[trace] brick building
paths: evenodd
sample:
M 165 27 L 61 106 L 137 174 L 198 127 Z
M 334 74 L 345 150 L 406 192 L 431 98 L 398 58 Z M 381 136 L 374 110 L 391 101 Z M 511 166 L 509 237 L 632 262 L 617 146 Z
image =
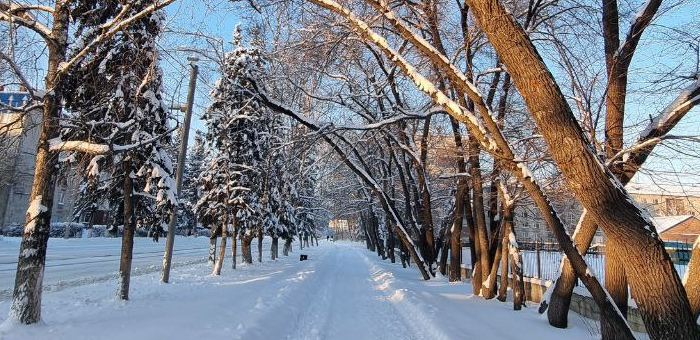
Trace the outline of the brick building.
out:
M 677 215 L 675 216 L 662 216 L 653 218 L 660 236 L 665 241 L 678 241 L 693 244 L 700 234 L 700 219 L 692 215 Z

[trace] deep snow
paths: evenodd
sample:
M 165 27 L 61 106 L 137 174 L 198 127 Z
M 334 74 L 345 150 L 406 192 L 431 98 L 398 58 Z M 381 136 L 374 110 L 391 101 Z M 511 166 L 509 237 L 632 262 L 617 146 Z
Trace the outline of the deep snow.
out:
M 40 325 L 24 326 L 4 322 L 0 328 L 0 338 L 9 339 L 302 339 L 511 339 L 515 337 L 531 339 L 596 339 L 597 324 L 574 314 L 570 314 L 571 328 L 563 330 L 550 327 L 534 306 L 517 312 L 512 310 L 512 303 L 484 300 L 471 294 L 471 285 L 465 282 L 453 284 L 440 277 L 424 282 L 415 268 L 402 269 L 400 265 L 380 260 L 359 243 L 323 242 L 319 246 L 302 250 L 310 259 L 300 263 L 298 244 L 290 256 L 271 262 L 266 250 L 264 262 L 232 269 L 227 257 L 221 277 L 210 276 L 211 268 L 205 263 L 181 266 L 172 270 L 170 285 L 158 283 L 159 272 L 132 277 L 130 302 L 116 301 L 117 281 L 113 280 L 45 293 L 43 301 L 43 321 Z M 4 299 L 0 304 L 0 322 L 6 321 L 10 302 Z

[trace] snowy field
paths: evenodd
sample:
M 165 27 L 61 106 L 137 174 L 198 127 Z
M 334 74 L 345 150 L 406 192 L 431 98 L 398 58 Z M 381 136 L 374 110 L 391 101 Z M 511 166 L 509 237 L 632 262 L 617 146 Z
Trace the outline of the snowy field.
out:
M 596 323 L 571 313 L 571 328 L 563 330 L 550 327 L 534 306 L 518 312 L 512 310 L 512 304 L 484 300 L 471 294 L 471 284 L 465 283 L 450 284 L 442 277 L 424 282 L 415 268 L 403 269 L 400 265 L 382 261 L 358 243 L 329 243 L 322 241 L 319 247 L 305 248 L 304 253 L 309 255 L 309 261 L 299 262 L 297 243 L 292 256 L 232 269 L 228 258 L 220 277 L 210 276 L 211 268 L 205 263 L 184 264 L 172 269 L 171 284 L 158 284 L 159 272 L 152 272 L 133 277 L 130 302 L 118 301 L 115 297 L 117 283 L 115 279 L 48 292 L 44 295 L 42 324 L 21 326 L 4 322 L 9 309 L 9 300 L 0 300 L 0 336 L 3 340 L 18 339 L 329 339 L 508 339 L 516 338 L 539 339 L 596 339 Z M 84 274 L 104 275 L 96 267 L 91 265 Z M 201 257 L 205 255 L 206 237 L 192 242 L 202 245 Z M 76 257 L 90 257 L 78 247 L 73 247 Z M 184 246 L 188 242 L 178 239 L 175 243 Z
M 50 238 L 48 247 L 44 283 L 45 290 L 59 290 L 64 288 L 88 283 L 105 281 L 116 278 L 118 270 L 121 247 L 121 238 L 95 238 L 73 239 Z M 0 301 L 11 298 L 14 281 L 21 238 L 17 237 L 0 237 Z M 165 245 L 165 238 L 161 239 L 159 243 L 153 242 L 151 238 L 135 238 L 132 270 L 134 275 L 152 272 L 161 270 L 162 260 Z M 208 245 L 209 239 L 205 237 L 177 237 L 175 241 L 175 249 L 173 260 L 175 266 L 195 263 L 205 261 L 208 253 Z

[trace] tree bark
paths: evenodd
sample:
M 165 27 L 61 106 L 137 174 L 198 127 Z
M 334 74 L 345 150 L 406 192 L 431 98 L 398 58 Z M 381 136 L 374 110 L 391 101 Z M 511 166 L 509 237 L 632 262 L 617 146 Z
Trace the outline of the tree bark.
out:
M 242 256 L 242 262 L 248 264 L 252 264 L 253 260 L 252 255 L 251 244 L 254 236 L 250 230 L 244 232 L 241 236 Z
M 279 238 L 280 237 L 272 235 L 271 252 L 271 260 L 275 260 L 279 257 L 278 254 L 278 248 Z
M 237 217 L 235 212 L 234 212 L 231 217 L 233 222 L 232 225 L 232 231 L 231 235 L 232 243 L 231 245 L 232 249 L 232 268 L 235 269 L 237 268 L 237 254 L 238 246 L 237 248 L 238 243 L 237 241 L 239 232 L 237 231 L 239 230 L 238 225 L 238 217 Z
M 692 318 L 689 303 L 680 279 L 653 226 L 613 176 L 593 153 L 553 77 L 523 30 L 501 4 L 495 0 L 467 0 L 477 20 L 509 71 L 549 148 L 550 152 L 574 194 L 604 230 L 609 239 L 613 238 L 628 251 L 624 267 L 647 330 L 653 339 L 700 338 L 700 331 Z
M 504 229 L 503 234 L 501 238 L 501 262 L 500 266 L 501 270 L 500 283 L 498 291 L 497 299 L 502 302 L 505 302 L 507 299 L 507 294 L 509 271 L 508 262 L 509 264 L 509 249 L 508 245 L 509 229 L 507 225 Z M 503 215 L 504 223 L 506 223 L 505 218 Z M 505 210 L 504 213 L 505 216 Z
M 219 276 L 221 272 L 224 258 L 226 250 L 226 244 L 228 236 L 228 227 L 224 224 L 220 227 L 222 228 L 221 236 L 221 240 L 219 248 L 219 253 L 215 265 L 213 269 L 212 275 Z
M 216 259 L 217 237 L 220 231 L 219 226 L 212 226 L 210 232 L 210 243 L 209 250 L 208 265 L 214 266 Z
M 263 246 L 262 248 L 263 237 L 262 228 L 259 228 L 257 232 L 258 248 L 258 262 L 262 262 L 262 254 Z
M 516 237 L 515 228 L 513 221 L 513 211 L 511 211 L 507 228 L 508 238 L 509 240 L 508 251 L 510 255 L 513 296 L 514 310 L 520 310 L 525 304 L 525 297 L 522 268 L 522 259 Z
M 458 123 L 454 118 L 450 116 L 450 121 L 453 132 L 454 139 L 458 157 L 457 160 L 457 168 L 459 173 L 463 175 L 457 179 L 457 187 L 455 195 L 455 214 L 450 237 L 450 260 L 449 281 L 454 282 L 461 281 L 461 273 L 462 253 L 461 236 L 463 225 L 463 221 L 465 217 L 465 206 L 471 203 L 466 200 L 469 194 L 469 188 L 467 180 L 465 176 L 467 172 L 466 163 L 464 157 L 464 149 L 461 132 Z
M 131 177 L 131 160 L 123 161 L 124 185 L 123 212 L 124 213 L 123 222 L 122 242 L 119 275 L 119 292 L 118 297 L 122 300 L 128 300 L 133 249 L 134 236 L 133 213 L 132 195 L 133 189 L 133 180 Z
M 38 204 L 36 214 L 27 213 L 19 253 L 11 308 L 9 318 L 23 324 L 33 324 L 39 322 L 41 318 L 41 298 L 47 246 L 48 241 L 57 172 L 57 155 L 49 151 L 48 141 L 58 136 L 58 120 L 60 116 L 59 106 L 62 100 L 62 94 L 60 80 L 57 76 L 57 71 L 60 63 L 64 61 L 67 49 L 69 16 L 69 4 L 65 2 L 57 2 L 54 9 L 51 36 L 55 38 L 54 43 L 48 45 L 48 67 L 45 82 L 45 89 L 52 89 L 43 96 L 42 128 L 39 136 L 32 189 L 30 193 L 29 202 Z
M 498 271 L 502 254 L 502 246 L 501 237 L 505 223 L 501 223 L 501 227 L 494 235 L 494 239 L 496 244 L 497 244 L 494 258 L 491 262 L 491 267 L 483 289 L 482 290 L 482 294 L 485 299 L 493 299 L 496 295 L 496 286 L 498 281 L 497 276 Z
M 469 158 L 468 156 L 469 167 L 472 183 L 472 212 L 474 220 L 474 227 L 475 231 L 474 240 L 477 259 L 479 264 L 480 276 L 474 275 L 473 281 L 479 280 L 473 285 L 480 284 L 474 294 L 478 295 L 482 295 L 484 280 L 489 277 L 491 266 L 491 262 L 489 258 L 489 245 L 484 213 L 483 188 L 479 158 L 480 151 L 480 147 L 477 141 L 470 134 L 469 141 Z
M 694 320 L 698 321 L 698 316 L 700 313 L 700 235 L 693 245 L 693 247 L 690 260 L 684 280 L 684 285 L 692 310 Z
M 606 244 L 605 275 L 605 286 L 620 311 L 625 318 L 627 317 L 628 297 L 628 289 L 627 280 L 624 269 L 623 264 L 625 260 L 625 252 L 624 248 L 617 246 L 614 240 L 609 239 Z M 618 339 L 618 335 L 610 321 L 606 316 L 601 315 L 601 330 L 602 338 L 606 340 L 611 339 Z
M 285 238 L 284 242 L 283 253 L 284 256 L 288 256 L 289 254 L 289 252 L 292 246 L 292 241 L 294 240 L 290 237 L 286 238 Z
M 558 328 L 566 328 L 568 324 L 568 314 L 573 291 L 577 278 L 571 265 L 568 258 L 564 258 L 560 275 L 556 281 L 549 301 L 543 301 L 545 305 L 540 307 L 540 312 L 548 307 L 547 312 L 548 320 L 551 325 Z M 584 210 L 574 236 L 574 242 L 578 252 L 583 255 L 587 252 L 588 248 L 597 230 L 597 226 L 588 213 Z
M 442 236 L 439 239 L 440 249 L 439 250 L 440 257 L 438 263 L 439 268 L 439 272 L 444 276 L 448 276 L 447 270 L 448 266 L 447 265 L 450 247 L 449 248 L 451 237 L 449 230 L 448 231 L 449 227 L 446 226 L 441 232 Z
M 390 259 L 391 263 L 396 263 L 395 254 L 395 239 L 393 231 L 393 227 L 389 227 L 388 229 L 387 227 L 387 243 L 386 245 L 388 257 Z M 389 217 L 387 217 L 387 222 L 389 219 Z M 388 222 L 386 223 L 390 223 L 392 222 Z

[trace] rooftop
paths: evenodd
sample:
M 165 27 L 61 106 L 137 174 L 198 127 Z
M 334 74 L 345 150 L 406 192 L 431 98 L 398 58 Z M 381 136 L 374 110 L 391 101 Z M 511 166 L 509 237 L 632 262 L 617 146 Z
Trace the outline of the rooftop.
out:
M 689 219 L 695 217 L 692 215 L 677 215 L 675 216 L 664 216 L 652 217 L 656 227 L 659 234 Z
M 661 195 L 670 196 L 693 197 L 700 197 L 700 187 L 693 185 L 677 185 L 655 184 L 647 184 L 631 183 L 626 186 L 626 190 L 631 194 L 648 195 Z

